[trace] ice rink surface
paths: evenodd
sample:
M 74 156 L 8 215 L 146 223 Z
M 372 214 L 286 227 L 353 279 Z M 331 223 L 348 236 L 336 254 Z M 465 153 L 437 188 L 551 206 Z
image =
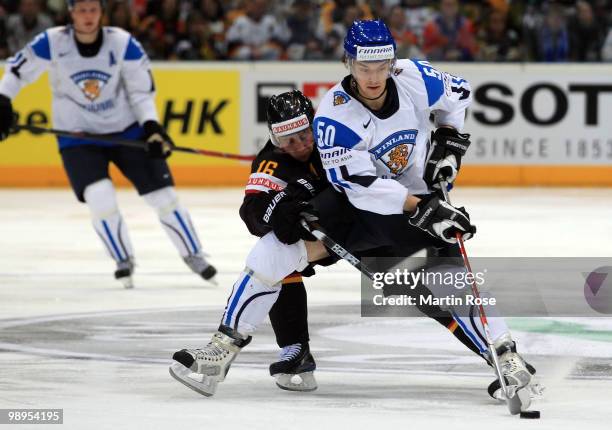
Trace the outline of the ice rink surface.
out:
M 435 322 L 418 318 L 360 318 L 359 313 L 359 274 L 346 263 L 317 270 L 317 276 L 306 280 L 310 305 L 311 346 L 318 364 L 319 390 L 309 393 L 279 391 L 266 369 L 279 352 L 268 324 L 261 330 L 237 360 L 214 398 L 206 398 L 182 386 L 170 377 L 167 370 L 173 350 L 203 346 L 217 326 L 229 291 L 253 242 L 238 215 L 242 189 L 179 189 L 182 202 L 189 208 L 205 248 L 219 271 L 219 287 L 207 284 L 188 271 L 163 232 L 152 210 L 132 190 L 120 190 L 119 202 L 130 231 L 137 261 L 134 290 L 125 290 L 112 277 L 114 267 L 92 229 L 87 208 L 77 203 L 68 189 L 51 190 L 0 190 L 0 408 L 63 408 L 65 429 L 372 429 L 376 428 L 531 429 L 608 429 L 612 420 L 612 319 L 559 319 L 532 321 L 514 318 L 508 321 L 525 357 L 536 367 L 547 390 L 544 398 L 532 406 L 542 411 L 542 418 L 534 422 L 510 416 L 505 407 L 491 400 L 485 390 L 493 378 L 492 371 Z M 467 188 L 453 191 L 453 204 L 467 206 L 479 234 L 467 244 L 470 256 L 547 256 L 612 257 L 612 189 L 489 189 Z M 574 328 L 547 332 L 549 326 Z M 22 425 L 17 429 L 42 427 Z

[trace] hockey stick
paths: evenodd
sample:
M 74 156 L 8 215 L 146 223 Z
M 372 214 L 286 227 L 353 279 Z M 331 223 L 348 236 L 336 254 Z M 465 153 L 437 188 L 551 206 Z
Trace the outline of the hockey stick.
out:
M 301 219 L 301 225 L 317 239 L 321 241 L 325 246 L 327 248 L 341 258 L 359 270 L 359 271 L 370 279 L 374 281 L 374 273 L 356 257 L 350 253 L 344 248 L 327 235 L 319 224 L 313 221 L 309 222 L 305 219 Z
M 515 390 L 512 393 L 507 385 L 501 369 L 500 361 L 491 336 L 488 322 L 484 308 L 480 299 L 480 295 L 473 276 L 473 272 L 468 258 L 461 232 L 456 232 L 456 236 L 462 258 L 466 269 L 472 280 L 470 284 L 472 293 L 479 303 L 478 307 L 481 323 L 484 329 L 485 337 L 489 350 L 489 352 L 494 364 L 494 368 L 500 383 L 501 389 L 505 395 L 508 408 L 511 414 L 514 415 L 521 413 L 522 401 Z M 447 203 L 451 204 L 447 188 L 448 186 L 447 181 L 440 181 L 439 184 L 443 194 L 444 199 Z
M 126 139 L 116 136 L 105 134 L 94 134 L 82 132 L 74 132 L 49 128 L 40 127 L 31 125 L 15 125 L 14 129 L 18 131 L 23 130 L 36 134 L 45 133 L 53 134 L 57 136 L 75 138 L 90 141 L 104 142 L 113 143 L 124 146 L 145 149 L 145 142 L 138 140 Z M 207 156 L 225 158 L 246 161 L 251 161 L 255 159 L 255 156 L 249 155 L 244 155 L 199 149 L 176 146 L 172 146 L 172 151 L 196 154 Z

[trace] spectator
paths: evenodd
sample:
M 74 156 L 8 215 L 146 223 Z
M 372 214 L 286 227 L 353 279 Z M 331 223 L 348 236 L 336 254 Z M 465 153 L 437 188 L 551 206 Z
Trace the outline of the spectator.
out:
M 7 43 L 10 54 L 16 53 L 22 48 L 39 33 L 52 26 L 53 23 L 49 16 L 41 12 L 39 0 L 21 0 L 18 13 L 9 16 L 6 27 L 7 35 Z
M 339 28 L 334 28 L 335 25 L 345 20 L 346 14 L 346 10 L 349 8 L 358 8 L 357 14 L 360 18 L 358 19 L 374 19 L 368 4 L 364 3 L 358 4 L 356 0 L 336 0 L 334 1 L 324 1 L 321 7 L 319 23 L 319 35 L 328 35 Z M 354 11 L 350 13 L 354 15 Z M 346 27 L 350 26 L 351 23 Z
M 0 8 L 0 59 L 4 59 L 9 57 L 9 52 L 7 42 L 6 19 L 3 9 Z
M 391 7 L 387 20 L 389 28 L 397 45 L 397 58 L 424 58 L 424 56 L 418 45 L 418 39 L 416 35 L 409 30 L 406 24 L 406 14 L 401 6 L 398 5 Z
M 142 21 L 139 28 L 140 39 L 151 59 L 169 59 L 174 52 L 175 47 L 180 35 L 184 29 L 184 18 L 180 12 L 178 0 L 161 0 L 149 2 L 147 15 Z
M 311 0 L 295 0 L 287 18 L 287 25 L 290 32 L 290 36 L 287 51 L 288 59 L 293 60 L 318 60 L 323 58 L 323 54 L 321 46 L 321 42 L 316 36 L 318 18 Z
M 506 14 L 496 9 L 491 9 L 485 22 L 485 26 L 478 31 L 478 42 L 479 46 L 478 55 L 478 60 L 499 62 L 504 61 L 519 61 L 522 57 L 520 38 L 517 31 L 508 27 L 508 18 Z
M 569 35 L 562 9 L 556 5 L 549 6 L 542 25 L 533 29 L 530 33 L 528 40 L 529 47 L 531 54 L 531 58 L 536 61 L 547 62 L 563 62 L 569 60 Z
M 601 56 L 602 60 L 608 62 L 612 62 L 612 29 L 610 29 L 604 42 L 601 52 Z
M 404 0 L 400 3 L 404 8 L 407 20 L 407 27 L 417 36 L 420 45 L 422 45 L 424 29 L 428 22 L 434 19 L 435 14 L 431 6 L 427 6 L 425 1 L 421 0 Z
M 289 33 L 284 23 L 279 23 L 274 16 L 266 14 L 267 6 L 266 0 L 248 0 L 245 5 L 245 15 L 238 17 L 229 29 L 226 35 L 228 46 L 228 57 L 237 60 L 278 60 L 282 58 L 284 51 L 284 44 L 289 40 Z
M 130 32 L 134 32 L 138 25 L 137 17 L 131 13 L 130 7 L 127 1 L 114 1 L 111 5 L 109 2 L 107 18 L 108 20 L 108 25 L 122 28 Z
M 204 16 L 199 10 L 195 10 L 190 13 L 186 23 L 186 31 L 184 36 L 178 43 L 176 47 L 176 55 L 179 60 L 212 60 L 219 59 L 221 55 L 215 48 L 214 35 L 210 28 L 209 23 Z
M 323 50 L 324 58 L 329 60 L 342 59 L 344 55 L 343 41 L 348 29 L 355 20 L 364 19 L 363 14 L 363 9 L 353 4 L 340 9 L 339 7 L 334 13 L 335 17 L 338 21 L 333 23 L 329 32 L 320 35 L 320 37 L 323 41 Z M 319 33 L 321 30 L 321 25 L 319 28 Z
M 474 29 L 470 20 L 460 14 L 458 0 L 440 0 L 440 12 L 436 18 L 428 23 L 424 29 L 423 42 L 423 50 L 429 59 L 441 61 L 472 61 L 477 51 L 477 45 L 474 33 Z
M 594 17 L 592 6 L 586 1 L 580 0 L 576 2 L 576 15 L 569 21 L 568 30 L 570 37 L 570 59 L 573 61 L 578 61 L 582 62 L 587 61 L 601 61 L 601 49 L 604 39 L 604 29 L 599 20 Z

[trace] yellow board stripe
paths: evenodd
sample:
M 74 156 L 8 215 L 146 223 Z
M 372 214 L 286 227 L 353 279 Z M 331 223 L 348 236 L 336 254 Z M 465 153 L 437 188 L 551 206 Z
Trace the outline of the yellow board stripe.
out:
M 458 326 L 458 323 L 454 320 L 448 325 L 448 329 L 451 333 L 455 333 L 454 332 Z

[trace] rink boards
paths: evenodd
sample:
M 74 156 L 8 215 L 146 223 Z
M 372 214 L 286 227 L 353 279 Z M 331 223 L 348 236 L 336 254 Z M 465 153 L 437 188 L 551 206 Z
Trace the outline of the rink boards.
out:
M 439 69 L 467 78 L 472 86 L 473 104 L 467 115 L 465 130 L 472 135 L 472 145 L 465 160 L 459 182 L 464 185 L 612 185 L 612 123 L 606 119 L 612 108 L 612 86 L 609 82 L 612 66 L 604 64 L 527 65 L 469 64 L 438 64 Z M 294 89 L 300 89 L 317 104 L 324 93 L 348 72 L 340 63 L 212 63 L 155 63 L 154 69 L 160 118 L 178 145 L 230 153 L 253 154 L 268 140 L 264 106 L 271 95 Z M 0 186 L 55 186 L 67 184 L 54 139 L 50 136 L 35 136 L 22 132 L 0 145 Z M 192 155 L 174 154 L 171 163 L 176 181 L 182 185 L 243 185 L 248 174 L 249 163 Z M 51 127 L 50 93 L 46 76 L 19 93 L 14 102 L 21 123 Z M 117 171 L 112 172 L 124 184 Z

